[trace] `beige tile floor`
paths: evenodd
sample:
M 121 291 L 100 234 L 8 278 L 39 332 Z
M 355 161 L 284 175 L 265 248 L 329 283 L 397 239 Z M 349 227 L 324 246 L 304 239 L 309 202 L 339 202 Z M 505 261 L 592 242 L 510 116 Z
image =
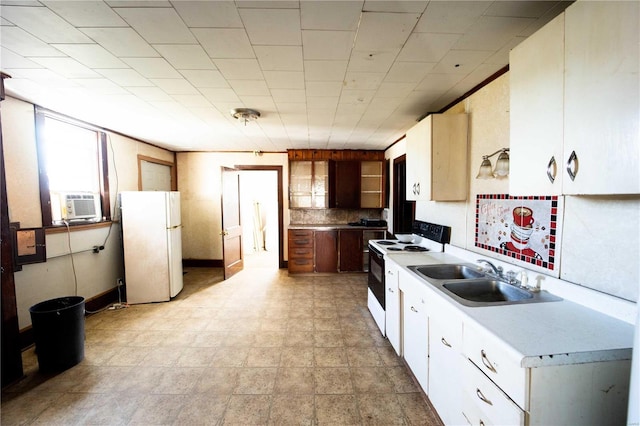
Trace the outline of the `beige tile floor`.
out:
M 186 268 L 184 291 L 170 303 L 135 305 L 126 309 L 104 311 L 86 318 L 85 360 L 63 373 L 48 375 L 39 374 L 33 348 L 24 352 L 25 379 L 2 391 L 1 425 L 34 424 L 65 424 L 292 425 L 441 425 L 406 368 L 377 329 L 366 307 L 366 275 L 289 276 L 285 270 L 263 267 L 258 263 L 226 281 L 222 280 L 220 268 Z

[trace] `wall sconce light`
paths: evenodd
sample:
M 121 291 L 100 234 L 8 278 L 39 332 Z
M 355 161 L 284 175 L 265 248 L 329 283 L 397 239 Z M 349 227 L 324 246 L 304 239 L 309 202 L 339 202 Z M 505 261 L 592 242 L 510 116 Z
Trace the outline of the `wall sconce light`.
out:
M 260 112 L 256 110 L 248 108 L 235 108 L 230 110 L 230 114 L 235 118 L 243 121 L 245 126 L 246 126 L 249 121 L 255 120 L 261 116 Z
M 489 179 L 493 178 L 502 179 L 508 177 L 509 173 L 509 148 L 503 148 L 489 155 L 484 155 L 478 174 L 475 179 Z M 489 159 L 499 153 L 498 160 L 497 158 L 495 169 L 493 169 L 491 162 Z

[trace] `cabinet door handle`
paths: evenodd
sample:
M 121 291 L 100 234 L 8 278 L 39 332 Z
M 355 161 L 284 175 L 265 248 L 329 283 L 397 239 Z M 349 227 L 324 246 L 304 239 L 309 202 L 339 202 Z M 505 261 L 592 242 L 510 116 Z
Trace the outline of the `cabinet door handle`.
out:
M 494 367 L 490 361 L 488 359 L 484 350 L 481 350 L 481 358 L 483 363 L 488 369 L 494 373 L 497 373 L 496 369 Z
M 552 156 L 548 164 L 546 173 L 548 178 L 551 183 L 554 183 L 557 173 L 557 166 L 556 161 L 554 156 Z
M 417 191 L 417 195 L 421 194 L 420 193 L 420 184 L 419 181 L 416 185 Z
M 413 305 L 412 307 L 411 305 L 411 309 L 410 307 L 411 311 L 412 311 L 416 313 L 418 312 Z
M 485 397 L 479 388 L 476 389 L 476 394 L 480 400 L 484 402 L 489 405 L 493 405 L 491 401 Z
M 415 182 L 412 186 L 412 192 L 415 196 L 416 194 L 416 184 Z
M 574 181 L 577 174 L 579 170 L 579 163 L 578 158 L 574 150 L 572 152 L 567 162 L 567 166 L 566 169 L 569 176 L 572 181 Z
M 443 336 L 441 339 L 442 344 L 450 348 L 451 346 L 446 340 Z
M 388 288 L 388 291 L 392 293 L 394 293 L 394 291 L 390 288 Z

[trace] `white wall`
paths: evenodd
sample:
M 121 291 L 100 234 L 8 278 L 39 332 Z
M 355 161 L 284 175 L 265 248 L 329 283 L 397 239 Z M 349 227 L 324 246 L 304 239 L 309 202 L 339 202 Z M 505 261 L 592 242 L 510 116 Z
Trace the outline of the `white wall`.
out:
M 177 154 L 178 174 L 178 189 L 182 195 L 183 229 L 183 259 L 222 260 L 222 238 L 220 234 L 222 229 L 221 214 L 221 166 L 232 167 L 238 165 L 266 165 L 283 166 L 284 232 L 289 225 L 288 202 L 288 153 L 263 153 L 257 156 L 252 153 L 223 153 L 201 152 L 186 152 Z M 283 250 L 287 258 L 286 237 Z
M 586 197 L 564 197 L 564 223 L 560 224 L 562 239 L 559 244 L 560 258 L 560 277 L 564 280 L 601 291 L 631 301 L 638 301 L 640 274 L 640 195 L 628 196 Z M 452 227 L 451 245 L 480 253 L 485 257 L 497 257 L 510 263 L 518 262 L 504 256 L 497 256 L 492 253 L 475 247 L 475 200 L 477 194 L 508 194 L 508 180 L 475 180 L 483 155 L 489 154 L 503 147 L 509 147 L 509 77 L 508 72 L 446 112 L 449 113 L 467 112 L 470 118 L 469 137 L 469 196 L 465 202 L 416 202 L 416 219 L 446 225 Z M 387 153 L 387 158 L 394 158 L 404 154 L 394 145 Z M 529 264 L 518 263 L 522 267 L 533 269 Z
M 46 239 L 47 262 L 23 266 L 23 270 L 14 272 L 19 325 L 22 329 L 32 323 L 28 309 L 36 303 L 52 298 L 75 295 L 77 278 L 77 294 L 88 300 L 116 288 L 116 279 L 124 276 L 122 261 L 122 246 L 120 237 L 119 216 L 116 203 L 118 191 L 138 189 L 138 154 L 166 161 L 173 161 L 173 153 L 117 134 L 107 133 L 108 141 L 109 183 L 111 198 L 111 213 L 114 220 L 111 232 L 105 227 L 88 230 L 47 234 Z M 10 222 L 20 222 L 21 227 L 42 227 L 41 217 L 37 155 L 34 122 L 34 105 L 8 96 L 2 103 L 2 130 L 9 214 Z M 105 249 L 96 254 L 89 251 L 95 245 L 104 245 Z M 69 252 L 73 253 L 73 262 Z

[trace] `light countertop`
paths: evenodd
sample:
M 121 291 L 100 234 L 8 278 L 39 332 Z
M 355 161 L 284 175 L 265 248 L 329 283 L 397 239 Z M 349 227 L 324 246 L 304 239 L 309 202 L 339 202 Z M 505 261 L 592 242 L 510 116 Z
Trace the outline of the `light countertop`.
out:
M 468 307 L 458 303 L 436 287 L 419 277 L 418 279 L 442 298 L 440 302 L 447 303 L 458 309 L 465 321 L 470 321 L 491 332 L 512 349 L 512 356 L 519 358 L 522 367 L 533 367 L 603 361 L 631 359 L 633 343 L 634 326 L 628 323 L 588 308 L 566 299 L 555 302 L 534 303 L 481 307 Z M 407 273 L 417 277 L 407 266 L 446 263 L 469 263 L 447 253 L 401 253 L 399 254 L 388 254 L 386 258 L 396 263 Z

